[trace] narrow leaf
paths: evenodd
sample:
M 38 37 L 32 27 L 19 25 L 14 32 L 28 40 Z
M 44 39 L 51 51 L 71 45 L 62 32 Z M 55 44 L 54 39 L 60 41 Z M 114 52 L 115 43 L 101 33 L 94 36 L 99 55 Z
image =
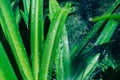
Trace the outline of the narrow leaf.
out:
M 57 55 L 55 57 L 54 55 L 56 67 L 56 74 L 57 80 L 65 80 L 69 79 L 70 75 L 70 56 L 68 42 L 67 34 L 66 27 L 64 26 L 61 27 L 60 26 L 56 35 L 55 43 L 54 47 L 55 47 L 53 51 L 53 54 Z M 57 1 L 55 0 L 50 0 L 49 3 L 50 20 L 52 22 L 54 16 L 58 9 L 59 11 L 61 9 Z M 72 6 L 67 7 L 69 6 L 65 6 L 66 8 L 70 8 Z M 62 51 L 61 49 L 62 47 Z
M 56 50 L 56 71 L 57 75 L 56 73 L 57 80 L 69 80 L 70 79 L 71 71 L 70 57 L 70 53 L 69 49 L 68 40 L 66 28 L 65 26 L 64 26 L 60 28 L 58 34 L 60 34 L 62 35 L 58 38 L 57 37 L 55 38 L 60 40 L 57 41 L 59 42 L 57 46 L 58 48 Z
M 109 20 L 108 22 L 102 31 L 100 35 L 95 44 L 96 45 L 101 45 L 105 43 L 109 42 L 114 32 L 118 25 L 118 22 L 117 22 L 113 20 Z
M 119 21 L 120 21 L 120 14 L 115 14 L 109 15 L 105 14 L 105 15 L 95 17 L 90 19 L 90 21 L 94 21 L 93 22 L 101 20 L 113 19 Z
M 6 79 L 13 80 L 18 80 L 12 67 L 7 56 L 1 43 L 1 40 L 0 43 L 0 79 L 3 80 L 8 80 Z
M 21 19 L 21 17 L 19 9 L 19 0 L 15 0 L 11 2 L 12 9 L 14 13 L 14 15 L 16 19 L 17 24 L 19 24 L 19 23 Z
M 22 0 L 23 2 L 23 4 L 24 10 L 28 17 L 29 14 L 30 8 L 30 0 Z
M 51 25 L 50 23 L 50 28 L 48 32 L 45 44 L 44 49 L 44 53 L 43 53 L 41 66 L 40 73 L 40 79 L 43 80 L 47 80 L 49 75 L 48 76 L 50 64 L 54 63 L 49 61 L 51 61 L 51 57 L 53 52 L 52 52 L 54 49 L 54 45 L 55 41 L 54 43 L 59 26 L 60 27 L 64 26 L 66 18 L 68 14 L 71 10 L 71 8 L 68 9 L 67 7 L 67 9 L 63 8 L 62 9 L 57 11 L 55 14 L 53 19 L 52 20 Z
M 102 21 L 98 21 L 88 33 L 80 42 L 77 46 L 76 44 L 71 51 L 71 59 L 72 61 L 75 57 L 76 56 L 78 55 L 81 50 L 85 47 L 90 40 L 90 39 L 94 37 L 94 36 L 98 31 L 101 27 L 102 25 L 105 21 L 106 20 Z M 119 6 L 120 2 L 120 0 L 116 0 L 113 4 L 113 5 L 108 9 L 109 10 L 104 13 L 109 15 L 112 14 L 115 9 Z
M 27 27 L 27 29 L 29 29 L 28 24 L 28 17 L 26 13 L 21 10 L 22 11 L 20 11 L 25 23 Z
M 30 23 L 30 38 L 31 44 L 30 42 L 31 50 L 31 55 L 32 69 L 35 80 L 39 80 L 38 79 L 39 72 L 41 55 L 43 43 L 43 0 L 32 0 L 31 12 Z
M 0 5 L 0 12 L 1 10 L 0 16 L 2 20 L 0 20 L 1 22 L 0 22 L 2 26 L 1 26 L 7 40 L 9 44 L 14 56 L 16 60 L 20 71 L 24 79 L 33 80 L 33 78 L 31 70 L 29 61 L 24 47 L 19 31 L 18 26 L 15 20 L 14 14 L 11 8 L 10 3 L 8 0 L 1 0 Z M 3 20 L 4 23 L 2 23 Z M 7 24 L 6 25 L 6 26 L 3 25 Z
M 91 74 L 97 66 L 98 61 L 100 54 L 96 54 L 96 55 L 93 56 L 93 55 L 89 57 L 88 57 L 86 66 L 84 66 L 86 67 L 82 69 L 84 69 L 82 75 L 81 73 L 77 79 L 78 80 L 87 80 L 90 76 Z

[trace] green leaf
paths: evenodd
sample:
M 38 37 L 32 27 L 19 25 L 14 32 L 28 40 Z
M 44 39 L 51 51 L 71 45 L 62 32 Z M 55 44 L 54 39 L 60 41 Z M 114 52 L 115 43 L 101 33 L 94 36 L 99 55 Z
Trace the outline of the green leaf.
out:
M 118 24 L 119 23 L 113 20 L 109 20 L 108 22 L 102 31 L 98 39 L 97 40 L 96 42 L 95 45 L 101 45 L 110 41 L 111 38 L 112 37 L 113 33 L 115 30 Z M 88 67 L 88 69 L 86 68 L 85 72 L 83 73 L 83 77 L 80 76 L 80 78 L 78 80 L 85 80 L 87 78 L 87 76 L 86 76 L 89 73 L 89 75 L 94 71 L 95 68 L 97 67 L 97 65 L 96 66 L 94 65 L 94 67 L 92 68 L 93 67 L 88 65 L 87 67 Z M 105 60 L 103 60 L 105 64 Z M 90 71 L 90 69 L 92 70 Z M 87 71 L 89 71 L 88 73 Z M 93 61 L 94 61 L 94 58 Z M 83 78 L 83 79 L 80 79 Z M 110 61 L 110 60 L 109 61 Z M 111 64 L 112 64 L 112 63 Z M 103 65 L 104 65 L 104 64 Z M 109 64 L 110 65 L 110 64 Z M 91 67 L 91 68 L 90 68 Z M 88 77 L 89 78 L 89 77 Z
M 118 25 L 118 22 L 114 20 L 109 20 L 103 29 L 100 35 L 95 43 L 93 47 L 92 47 L 88 49 L 84 49 L 82 53 L 83 54 L 87 53 L 87 52 L 91 51 L 94 46 L 98 46 L 106 43 L 110 42 L 110 40 L 114 32 Z
M 89 56 L 87 60 L 86 59 L 87 64 L 86 65 L 83 69 L 82 73 L 80 73 L 80 74 L 76 80 L 87 80 L 90 76 L 91 74 L 95 69 L 97 67 L 98 61 L 100 54 L 95 54 L 97 55 L 93 55 Z
M 61 29 L 60 27 L 61 30 L 59 30 L 58 34 L 62 34 L 61 35 L 59 38 L 55 38 L 60 40 L 57 41 L 59 42 L 57 46 L 58 48 L 56 50 L 56 61 L 55 59 L 56 65 L 56 74 L 57 80 L 69 80 L 70 79 L 71 71 L 70 57 L 70 53 L 69 49 L 68 40 L 66 28 L 64 25 Z
M 55 49 L 53 50 L 53 54 L 57 55 L 52 57 L 55 58 L 56 70 L 56 74 L 57 80 L 67 80 L 70 76 L 70 56 L 68 42 L 67 33 L 66 28 L 67 27 L 63 26 L 60 28 L 59 26 L 58 33 L 57 31 L 55 42 L 55 47 L 54 45 Z M 57 1 L 55 0 L 50 0 L 49 3 L 50 20 L 52 22 L 54 16 L 57 11 L 61 9 Z M 66 8 L 70 8 L 72 6 L 65 6 Z M 62 47 L 62 51 L 61 49 Z
M 95 17 L 90 19 L 90 21 L 94 21 L 93 22 L 101 20 L 113 19 L 119 21 L 120 21 L 120 14 L 114 14 L 110 15 L 106 14 L 104 15 Z
M 56 11 L 60 9 L 60 7 L 57 1 L 55 0 L 50 0 L 49 3 L 49 17 L 52 22 L 52 18 L 53 19 L 55 12 L 56 14 Z
M 19 12 L 19 8 L 18 6 L 15 12 L 16 23 L 19 24 L 19 23 L 21 19 L 20 10 Z
M 31 55 L 32 69 L 35 80 L 38 80 L 39 71 L 40 65 L 41 60 L 40 62 L 42 52 L 43 42 L 43 0 L 32 0 L 31 12 L 30 19 L 30 38 L 31 44 L 30 42 L 31 51 Z
M 50 65 L 54 62 L 50 62 L 52 58 L 50 57 L 53 56 L 53 53 L 55 41 L 58 29 L 61 28 L 63 27 L 61 26 L 64 26 L 66 18 L 67 18 L 67 16 L 71 10 L 71 8 L 66 8 L 68 9 L 64 8 L 61 8 L 63 9 L 58 10 L 55 14 L 50 25 L 50 26 L 47 36 L 45 43 L 43 57 L 42 55 L 42 60 L 40 72 L 40 79 L 43 80 L 47 80 L 49 75 L 48 76 L 49 70 Z
M 19 0 L 15 0 L 11 2 L 12 9 L 14 13 L 14 15 L 16 19 L 17 24 L 19 24 L 19 23 L 21 19 L 21 17 L 19 9 Z
M 3 80 L 9 80 L 7 79 L 12 80 L 18 80 L 12 67 L 7 56 L 1 43 L 1 40 L 0 43 L 0 79 Z
M 78 55 L 81 50 L 85 47 L 90 40 L 90 38 L 91 40 L 94 36 L 102 26 L 102 25 L 105 21 L 106 20 L 102 21 L 98 21 L 88 33 L 80 42 L 77 46 L 76 44 L 71 51 L 71 59 L 72 61 L 75 57 L 76 56 Z M 120 2 L 120 0 L 116 0 L 113 4 L 108 10 L 108 12 L 107 10 L 104 14 L 110 15 L 111 14 L 112 14 L 115 9 L 119 6 Z
M 27 29 L 29 29 L 28 24 L 28 17 L 26 13 L 21 10 L 20 11 L 22 16 L 27 27 Z
M 7 0 L 1 0 L 0 5 L 0 12 L 1 10 L 0 15 L 1 18 L 0 22 L 2 26 L 1 26 L 7 40 L 9 44 L 15 58 L 18 65 L 20 71 L 23 77 L 23 79 L 33 80 L 33 78 L 31 70 L 29 61 L 24 47 L 19 31 L 18 26 L 15 19 L 14 14 L 11 8 L 10 2 Z
M 105 43 L 109 42 L 114 32 L 118 25 L 118 22 L 117 22 L 113 20 L 109 20 L 104 28 L 101 33 L 95 44 L 96 45 L 101 45 Z
M 23 4 L 24 10 L 28 17 L 30 9 L 30 5 L 31 1 L 29 0 L 22 0 L 23 2 Z

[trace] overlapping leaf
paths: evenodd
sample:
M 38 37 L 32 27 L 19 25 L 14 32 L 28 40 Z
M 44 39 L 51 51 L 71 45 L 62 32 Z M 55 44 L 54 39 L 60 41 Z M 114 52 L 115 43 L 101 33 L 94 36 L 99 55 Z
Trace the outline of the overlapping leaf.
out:
M 14 14 L 11 8 L 10 3 L 8 0 L 1 0 L 0 5 L 0 12 L 1 10 L 0 17 L 1 17 L 0 20 L 1 18 L 0 22 L 2 26 L 1 26 L 7 40 L 10 46 L 14 56 L 16 60 L 20 71 L 24 79 L 34 80 L 33 79 L 33 78 L 31 70 L 29 61 L 24 47 L 20 34 L 18 28 L 18 24 L 17 24 L 15 19 Z
M 56 48 L 58 45 L 60 37 L 61 34 L 63 34 L 62 32 L 60 35 L 59 31 L 61 31 L 62 27 L 64 30 L 63 26 L 64 28 L 65 21 L 67 17 L 67 16 L 70 12 L 72 8 L 64 8 L 66 7 L 59 9 L 56 11 L 54 9 L 53 13 L 55 14 L 50 14 L 51 18 L 50 17 L 51 21 L 50 27 L 49 29 L 45 43 L 43 56 L 42 57 L 42 62 L 40 72 L 40 79 L 45 80 L 47 80 L 51 75 L 48 74 L 50 69 L 51 65 L 53 65 L 54 61 L 55 57 L 54 59 L 55 55 L 55 54 L 54 52 Z M 54 2 L 56 0 L 50 0 Z M 52 5 L 54 4 L 49 4 Z M 52 3 L 51 1 L 50 3 Z
M 1 40 L 0 42 L 0 79 L 3 80 L 8 80 L 6 79 L 14 80 L 18 80 L 16 75 L 15 74 L 15 73 L 11 65 L 7 56 L 1 43 Z

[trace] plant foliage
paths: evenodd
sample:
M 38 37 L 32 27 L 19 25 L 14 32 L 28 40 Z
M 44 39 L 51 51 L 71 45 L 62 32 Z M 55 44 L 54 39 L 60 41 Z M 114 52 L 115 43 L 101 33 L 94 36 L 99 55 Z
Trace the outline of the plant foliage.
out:
M 97 69 L 101 67 L 103 72 L 110 67 L 115 71 L 115 76 L 120 71 L 119 66 L 120 62 L 115 62 L 114 58 L 110 55 L 113 53 L 108 50 L 109 52 L 107 55 L 106 51 L 104 54 L 105 49 L 104 47 L 111 44 L 112 43 L 111 39 L 114 35 L 115 31 L 119 25 L 120 15 L 115 13 L 115 12 L 118 8 L 120 4 L 120 0 L 116 0 L 113 4 L 102 16 L 98 16 L 93 18 L 90 18 L 90 21 L 96 22 L 94 26 L 92 28 L 82 40 L 70 50 L 69 48 L 69 44 L 68 35 L 65 23 L 67 19 L 68 16 L 76 10 L 72 2 L 69 2 L 65 4 L 66 5 L 61 7 L 57 0 L 49 0 L 48 5 L 48 9 L 49 13 L 47 15 L 50 21 L 50 25 L 46 27 L 48 27 L 48 29 L 47 34 L 44 34 L 45 28 L 45 22 L 44 18 L 46 14 L 44 14 L 44 9 L 45 1 L 43 0 L 23 0 L 22 2 L 19 0 L 0 0 L 0 28 L 2 32 L 0 34 L 3 37 L 0 37 L 0 80 L 18 80 L 18 76 L 21 75 L 22 79 L 25 80 L 51 80 L 55 78 L 57 80 L 86 80 L 91 79 L 91 75 L 96 74 Z M 23 26 L 29 31 L 30 37 L 30 42 L 27 43 L 30 44 L 30 51 L 27 51 L 24 41 L 24 37 L 22 37 L 22 34 L 20 30 L 21 25 L 21 22 L 24 22 Z M 18 66 L 19 74 L 17 74 L 13 66 L 14 65 L 9 58 L 8 54 L 13 55 L 17 64 L 16 67 Z M 85 48 L 87 47 L 89 42 L 94 37 L 96 37 L 96 40 L 93 44 L 92 49 L 91 47 Z M 8 47 L 6 46 L 9 45 L 10 49 L 12 52 L 12 54 L 8 53 L 4 47 L 4 46 Z M 98 51 L 93 49 L 99 49 L 101 46 L 103 50 Z M 19 3 L 24 3 L 20 6 Z M 23 9 L 20 9 L 22 5 Z M 95 34 L 98 34 L 98 36 L 95 36 Z M 3 40 L 7 40 L 7 43 Z M 7 44 L 7 45 L 4 45 L 4 43 Z M 108 61 L 109 65 L 107 63 Z M 55 77 L 52 76 L 55 75 Z M 30 58 L 29 56 L 30 53 Z M 109 56 L 111 57 L 106 57 Z

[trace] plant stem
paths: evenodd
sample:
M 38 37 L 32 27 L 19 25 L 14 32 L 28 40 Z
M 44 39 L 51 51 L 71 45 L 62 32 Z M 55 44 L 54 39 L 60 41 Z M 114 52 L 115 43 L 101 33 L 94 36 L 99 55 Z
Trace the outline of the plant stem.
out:
M 39 70 L 40 66 L 40 62 L 42 50 L 43 42 L 43 0 L 32 0 L 31 14 L 30 23 L 30 37 L 31 45 L 30 43 L 31 47 L 31 54 L 32 68 L 33 73 L 35 80 L 38 80 Z

